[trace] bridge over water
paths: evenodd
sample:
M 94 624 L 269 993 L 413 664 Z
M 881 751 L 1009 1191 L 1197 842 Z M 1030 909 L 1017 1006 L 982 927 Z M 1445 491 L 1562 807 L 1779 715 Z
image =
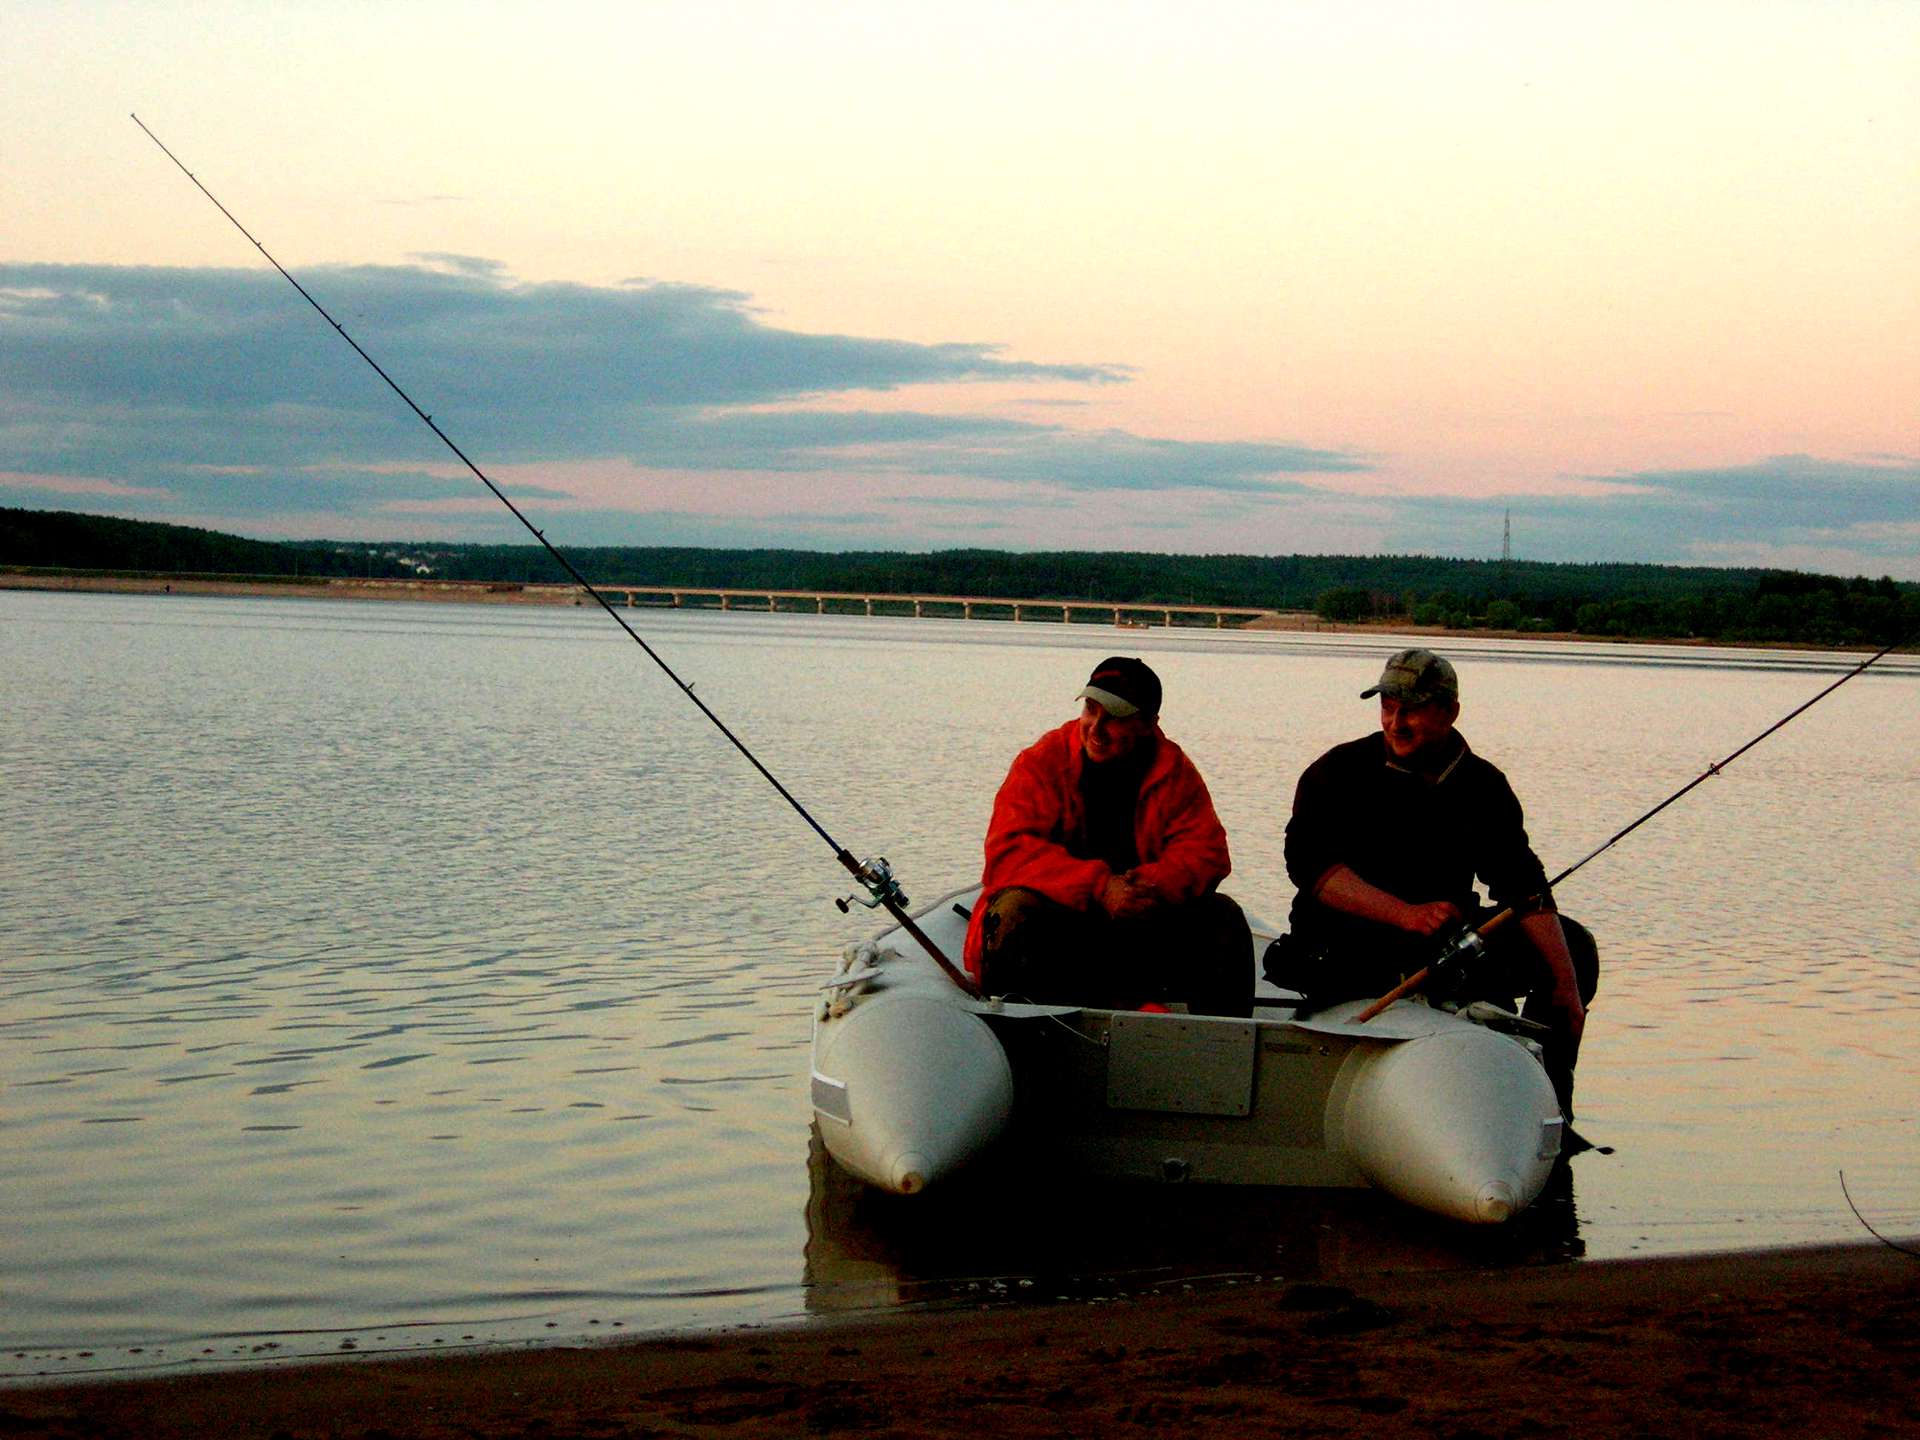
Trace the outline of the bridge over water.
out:
M 1080 623 L 1106 621 L 1119 626 L 1184 625 L 1238 626 L 1278 612 L 1246 607 L 952 595 L 748 589 L 689 586 L 633 586 L 597 583 L 595 587 L 611 601 L 620 597 L 628 607 L 658 607 L 829 614 L 910 615 L 917 617 Z

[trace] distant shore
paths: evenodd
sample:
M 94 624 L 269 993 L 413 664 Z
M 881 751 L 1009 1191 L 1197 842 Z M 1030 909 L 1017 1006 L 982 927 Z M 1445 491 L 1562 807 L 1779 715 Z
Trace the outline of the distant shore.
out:
M 1860 1437 L 1920 1432 L 1920 1260 L 1881 1245 L 1381 1276 L 1358 1292 L 1326 1285 L 1256 1285 L 1122 1302 L 912 1313 L 651 1339 L 631 1344 L 343 1361 L 135 1380 L 0 1388 L 0 1430 L 17 1440 L 170 1440 L 210 1436 L 492 1440 L 526 1436 L 784 1437 L 841 1433 L 977 1439 L 1169 1433 L 1197 1437 L 1583 1436 Z
M 0 570 L 0 589 L 145 595 L 170 594 L 262 598 L 359 599 L 529 605 L 573 605 L 582 601 L 582 592 L 575 585 L 352 578 L 227 579 L 188 575 L 136 575 L 46 574 Z
M 163 594 L 551 606 L 579 606 L 591 603 L 579 586 L 571 584 L 357 578 L 230 579 L 188 575 L 49 574 L 0 570 L 0 589 L 145 595 Z M 1550 642 L 1671 645 L 1725 648 L 1868 650 L 1869 646 L 1823 646 L 1784 641 L 1750 642 L 1679 637 L 1621 637 L 1557 631 L 1462 630 L 1418 625 L 1402 620 L 1328 621 L 1308 611 L 1272 611 L 1228 629 L 1356 635 L 1431 636 L 1441 643 L 1457 639 L 1517 639 Z M 1106 628 L 1136 634 L 1167 627 L 1131 623 L 1116 627 L 1076 621 L 1075 626 L 1090 633 Z M 763 609 L 735 607 L 739 614 L 768 613 Z M 1210 630 L 1214 627 L 1175 625 L 1174 629 Z M 718 612 L 717 605 L 685 607 Z M 1018 623 L 1061 624 L 1056 619 Z M 801 615 L 812 613 L 798 609 L 778 613 Z M 1141 611 L 1155 608 L 1142 602 Z

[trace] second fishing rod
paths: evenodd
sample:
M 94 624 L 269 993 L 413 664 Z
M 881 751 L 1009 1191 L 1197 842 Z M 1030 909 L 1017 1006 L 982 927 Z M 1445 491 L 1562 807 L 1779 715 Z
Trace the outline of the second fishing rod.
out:
M 1619 830 L 1593 850 L 1549 879 L 1539 893 L 1501 910 L 1488 919 L 1455 935 L 1437 957 L 1356 1015 L 1356 1022 L 1370 1021 L 1396 1001 L 1423 988 L 1447 973 L 1472 964 L 1484 951 L 1486 939 L 1511 921 L 1544 908 L 1559 884 L 1709 779 L 1718 776 L 1727 766 L 1902 645 L 1903 639 L 1893 640 L 1723 758 L 1708 765 L 1704 771 Z
M 934 943 L 905 911 L 907 900 L 884 858 L 861 860 L 844 848 L 719 716 L 567 558 L 406 391 L 332 316 L 135 113 L 130 118 L 300 295 L 537 541 L 581 590 L 590 596 L 621 628 L 820 838 L 834 850 L 835 858 L 869 894 L 868 908 L 884 908 L 919 943 L 956 985 L 970 995 L 978 995 L 977 986 Z

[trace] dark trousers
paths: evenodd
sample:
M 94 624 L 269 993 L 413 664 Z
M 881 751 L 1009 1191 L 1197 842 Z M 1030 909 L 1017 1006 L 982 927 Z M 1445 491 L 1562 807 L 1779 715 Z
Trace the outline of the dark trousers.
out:
M 1251 1014 L 1253 984 L 1251 934 L 1238 904 L 1218 892 L 1181 905 L 1159 905 L 1141 917 L 1119 920 L 1099 910 L 1074 910 L 1027 889 L 1011 888 L 987 898 L 983 927 L 982 980 L 987 993 L 1032 1001 L 1134 1010 L 1147 1003 L 1184 1002 L 1192 1013 L 1246 1017 Z
M 1269 948 L 1263 967 L 1269 980 L 1307 996 L 1307 1008 L 1319 1008 L 1343 1000 L 1379 997 L 1426 964 L 1442 948 L 1438 939 L 1416 939 L 1390 927 L 1370 925 L 1345 917 L 1343 939 L 1336 945 L 1302 944 L 1291 935 L 1282 937 Z M 1435 999 L 1489 1000 L 1511 1010 L 1519 1000 L 1523 1017 L 1547 1026 L 1550 1033 L 1541 1040 L 1544 1064 L 1568 1117 L 1572 1117 L 1573 1078 L 1579 1050 L 1579 1041 L 1563 1032 L 1549 1003 L 1551 980 L 1543 959 L 1517 923 L 1496 930 L 1483 955 L 1470 962 L 1444 989 L 1432 992 Z M 1599 964 L 1595 939 L 1582 923 L 1560 915 L 1583 1004 L 1590 1004 L 1597 990 Z M 1491 908 L 1472 918 L 1476 926 L 1492 915 Z
M 1546 1026 L 1549 1032 L 1541 1038 L 1543 1064 L 1569 1121 L 1573 1116 L 1574 1073 L 1580 1046 L 1579 1039 L 1564 1032 L 1557 1013 L 1549 1004 L 1551 982 L 1540 954 L 1515 924 L 1496 931 L 1479 966 L 1470 966 L 1461 981 L 1459 998 L 1492 1000 L 1510 1010 L 1519 996 L 1523 1017 Z M 1598 974 L 1597 943 L 1585 926 L 1563 915 L 1559 917 L 1566 940 L 1583 1006 L 1590 1004 L 1597 990 Z

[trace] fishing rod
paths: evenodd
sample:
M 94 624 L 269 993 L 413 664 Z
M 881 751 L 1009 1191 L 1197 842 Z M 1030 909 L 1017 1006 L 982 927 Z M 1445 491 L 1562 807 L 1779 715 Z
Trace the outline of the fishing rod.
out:
M 1722 759 L 1709 764 L 1706 770 L 1606 840 L 1601 845 L 1547 881 L 1543 890 L 1496 913 L 1479 926 L 1468 928 L 1448 943 L 1441 955 L 1355 1016 L 1356 1022 L 1365 1023 L 1436 976 L 1469 962 L 1483 951 L 1486 937 L 1509 921 L 1537 911 L 1560 883 L 1710 778 L 1717 776 L 1731 763 L 1897 648 L 1902 642 L 1897 638 Z
M 884 857 L 857 860 L 825 828 L 696 692 L 549 540 L 545 535 L 314 297 L 134 113 L 131 119 L 357 354 L 537 541 L 583 591 L 590 595 L 807 824 L 835 851 L 835 858 L 872 897 L 858 902 L 870 908 L 884 907 L 960 989 L 978 999 L 980 991 L 969 975 L 956 967 L 905 911 L 907 900 Z

